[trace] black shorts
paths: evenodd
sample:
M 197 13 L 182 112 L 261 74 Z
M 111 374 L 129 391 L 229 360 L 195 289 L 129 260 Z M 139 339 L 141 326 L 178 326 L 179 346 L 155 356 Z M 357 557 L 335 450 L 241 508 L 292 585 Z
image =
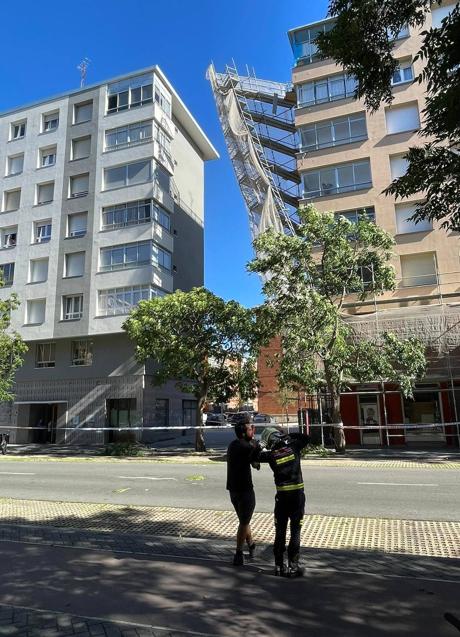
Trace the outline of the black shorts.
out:
M 230 498 L 238 517 L 240 523 L 245 525 L 250 523 L 255 507 L 255 494 L 253 488 L 252 490 L 239 492 L 235 491 L 230 491 Z

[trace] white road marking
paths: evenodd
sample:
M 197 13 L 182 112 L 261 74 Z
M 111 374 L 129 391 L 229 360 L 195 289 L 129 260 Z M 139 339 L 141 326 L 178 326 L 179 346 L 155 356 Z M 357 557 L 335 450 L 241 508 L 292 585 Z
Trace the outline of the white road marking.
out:
M 438 484 L 430 483 L 399 483 L 379 482 L 357 482 L 357 484 L 362 485 L 370 485 L 393 486 L 407 486 L 428 487 L 435 487 L 439 486 Z
M 135 480 L 139 479 L 144 480 L 170 480 L 177 481 L 177 479 L 173 477 L 160 477 L 140 476 L 117 476 L 118 478 Z
M 23 472 L 0 472 L 0 475 L 36 475 L 35 473 Z

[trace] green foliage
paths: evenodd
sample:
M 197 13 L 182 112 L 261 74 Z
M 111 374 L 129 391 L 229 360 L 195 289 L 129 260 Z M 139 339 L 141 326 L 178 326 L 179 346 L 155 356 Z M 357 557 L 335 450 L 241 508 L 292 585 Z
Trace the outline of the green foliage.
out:
M 371 294 L 379 295 L 395 287 L 394 271 L 388 263 L 394 241 L 390 236 L 363 216 L 354 225 L 343 217 L 328 213 L 318 212 L 312 205 L 298 210 L 300 222 L 298 234 L 288 236 L 269 230 L 255 240 L 254 245 L 258 255 L 248 266 L 249 270 L 267 276 L 263 288 L 267 301 L 259 310 L 259 320 L 268 338 L 278 334 L 281 339 L 281 352 L 271 364 L 277 364 L 279 387 L 292 390 L 297 388 L 313 392 L 325 386 L 334 398 L 352 382 L 391 381 L 399 383 L 403 392 L 409 396 L 415 380 L 421 376 L 425 368 L 424 346 L 415 338 L 400 340 L 393 334 L 382 334 L 375 340 L 359 339 L 343 312 L 344 301 L 352 298 L 364 300 Z M 364 284 L 361 275 L 362 269 L 369 266 L 371 275 Z
M 332 450 L 328 449 L 321 445 L 308 444 L 307 446 L 303 448 L 301 454 L 303 458 L 314 455 L 312 456 L 328 457 L 332 455 Z
M 103 453 L 103 455 L 110 456 L 142 456 L 144 451 L 143 447 L 137 443 L 131 442 L 117 442 L 105 446 Z
M 0 301 L 0 401 L 7 401 L 12 400 L 14 396 L 11 390 L 14 380 L 16 370 L 22 365 L 24 355 L 28 348 L 20 336 L 16 333 L 9 330 L 11 312 L 19 306 L 17 295 L 13 294 L 8 298 Z M 2 285 L 0 280 L 0 286 Z
M 136 357 L 143 362 L 150 358 L 157 364 L 152 377 L 158 386 L 173 379 L 179 389 L 196 397 L 201 412 L 206 401 L 225 402 L 239 393 L 244 400 L 254 397 L 256 389 L 255 357 L 257 349 L 257 335 L 255 329 L 255 317 L 253 311 L 245 308 L 235 301 L 225 301 L 203 288 L 195 288 L 189 292 L 180 291 L 148 301 L 142 301 L 130 315 L 123 327 L 136 345 Z
M 424 124 L 420 134 L 430 138 L 421 148 L 411 148 L 408 157 L 410 164 L 408 172 L 390 185 L 386 192 L 404 198 L 425 191 L 426 200 L 418 205 L 414 219 L 440 220 L 446 229 L 460 230 L 460 157 L 456 152 L 460 144 L 460 119 L 457 114 L 460 101 L 460 7 L 458 3 L 439 28 L 424 30 L 422 46 L 416 58 L 423 61 L 424 68 L 414 81 L 427 84 L 427 98 L 423 116 Z M 395 45 L 394 36 L 406 25 L 421 27 L 429 10 L 439 2 L 423 0 L 332 0 L 329 5 L 329 15 L 336 17 L 335 27 L 328 32 L 318 36 L 317 41 L 323 56 L 333 58 L 358 80 L 357 98 L 363 98 L 367 108 L 375 112 L 383 103 L 392 103 L 391 77 L 398 64 L 392 51 Z

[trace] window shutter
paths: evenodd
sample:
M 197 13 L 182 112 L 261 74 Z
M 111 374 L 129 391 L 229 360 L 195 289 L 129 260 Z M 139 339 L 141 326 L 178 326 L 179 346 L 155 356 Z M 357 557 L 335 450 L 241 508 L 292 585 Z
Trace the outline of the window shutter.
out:
M 418 107 L 415 103 L 414 104 L 406 105 L 387 108 L 385 111 L 386 125 L 388 134 L 392 134 L 401 132 L 418 130 L 420 126 Z

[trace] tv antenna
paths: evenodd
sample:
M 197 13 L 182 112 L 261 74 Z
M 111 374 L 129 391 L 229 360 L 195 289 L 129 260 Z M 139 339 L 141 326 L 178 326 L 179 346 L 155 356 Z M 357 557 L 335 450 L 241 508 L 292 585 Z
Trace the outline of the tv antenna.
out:
M 87 69 L 91 61 L 89 58 L 85 57 L 80 63 L 77 67 L 77 68 L 80 72 L 80 87 L 84 86 L 86 82 Z

